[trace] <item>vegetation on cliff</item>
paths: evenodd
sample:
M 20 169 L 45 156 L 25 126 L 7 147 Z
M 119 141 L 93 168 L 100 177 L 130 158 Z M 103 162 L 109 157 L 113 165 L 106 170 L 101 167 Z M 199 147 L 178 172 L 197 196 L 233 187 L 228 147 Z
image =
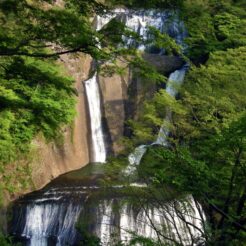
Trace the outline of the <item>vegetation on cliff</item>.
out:
M 73 84 L 73 80 L 65 75 L 62 70 L 55 61 L 59 53 L 72 52 L 84 49 L 92 50 L 93 42 L 96 43 L 95 39 L 92 39 L 93 33 L 88 20 L 71 9 L 52 8 L 48 4 L 49 1 L 27 1 L 23 0 L 19 1 L 12 0 L 10 1 L 1 1 L 0 6 L 1 25 L 0 46 L 0 100 L 1 104 L 0 109 L 0 156 L 1 190 L 7 190 L 12 193 L 15 190 L 22 189 L 26 187 L 30 171 L 28 165 L 32 139 L 39 134 L 44 135 L 47 140 L 57 138 L 63 126 L 72 123 L 75 113 L 75 104 Z

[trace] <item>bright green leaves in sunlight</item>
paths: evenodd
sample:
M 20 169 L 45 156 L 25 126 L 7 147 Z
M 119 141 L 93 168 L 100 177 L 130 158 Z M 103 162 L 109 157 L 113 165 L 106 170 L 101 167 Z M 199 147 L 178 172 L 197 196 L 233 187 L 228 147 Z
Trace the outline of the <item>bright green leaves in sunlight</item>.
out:
M 233 3 L 229 0 L 215 1 L 203 1 L 191 0 L 189 1 L 185 1 L 184 8 L 181 12 L 184 20 L 189 31 L 189 37 L 187 38 L 187 42 L 189 49 L 189 55 L 194 61 L 199 63 L 207 60 L 209 53 L 218 50 L 225 50 L 229 48 L 234 48 L 242 46 L 246 44 L 246 28 L 245 11 L 243 11 L 243 7 L 239 7 L 242 1 L 238 1 L 238 3 Z
M 58 69 L 56 67 L 55 63 L 30 58 L 26 59 L 20 58 L 15 58 L 14 61 L 2 69 L 2 78 L 1 85 L 7 93 L 0 97 L 2 110 L 8 110 L 14 113 L 15 117 L 22 117 L 24 112 L 30 115 L 24 119 L 28 122 L 24 123 L 25 126 L 33 126 L 37 132 L 41 130 L 47 138 L 55 137 L 62 124 L 66 124 L 71 122 L 75 114 L 74 109 L 75 101 L 73 98 L 74 90 L 72 87 L 73 81 L 69 78 L 61 76 Z
M 139 144 L 142 143 L 153 142 L 156 138 L 159 131 L 160 127 L 164 127 L 170 130 L 174 130 L 173 123 L 165 116 L 170 112 L 176 113 L 176 114 L 181 116 L 186 114 L 185 108 L 176 101 L 173 97 L 168 94 L 165 90 L 161 89 L 154 96 L 154 97 L 146 101 L 142 110 L 139 115 L 138 119 L 134 121 L 129 121 L 131 127 L 132 127 L 134 134 L 134 141 Z
M 193 68 L 188 74 L 182 93 L 182 99 L 188 110 L 187 118 L 180 120 L 180 114 L 173 120 L 182 126 L 182 121 L 189 122 L 190 126 L 187 124 L 182 127 L 181 133 L 183 137 L 191 135 L 194 137 L 200 137 L 204 134 L 211 133 L 219 133 L 221 129 L 228 126 L 231 121 L 236 119 L 246 107 L 245 94 L 246 96 L 246 75 L 244 70 L 246 65 L 246 47 L 241 47 L 237 49 L 232 49 L 225 51 L 219 51 L 212 54 L 206 66 L 202 66 L 199 68 Z
M 4 180 L 9 184 L 11 179 L 8 168 L 5 165 L 20 161 L 27 156 L 31 148 L 31 142 L 38 133 L 42 133 L 48 140 L 53 139 L 58 137 L 63 126 L 72 123 L 75 113 L 75 99 L 73 86 L 73 80 L 62 75 L 61 69 L 53 62 L 44 61 L 40 59 L 17 57 L 12 58 L 5 58 L 0 61 L 0 72 L 1 76 L 0 81 L 0 103 L 0 123 L 1 127 L 0 134 L 0 159 L 1 173 L 4 174 Z M 25 168 L 21 171 L 17 171 L 20 180 L 21 172 L 27 172 L 25 175 L 27 176 L 29 171 L 25 166 L 28 162 L 27 160 L 25 165 L 19 163 L 18 168 Z M 10 173 L 14 174 L 14 167 Z

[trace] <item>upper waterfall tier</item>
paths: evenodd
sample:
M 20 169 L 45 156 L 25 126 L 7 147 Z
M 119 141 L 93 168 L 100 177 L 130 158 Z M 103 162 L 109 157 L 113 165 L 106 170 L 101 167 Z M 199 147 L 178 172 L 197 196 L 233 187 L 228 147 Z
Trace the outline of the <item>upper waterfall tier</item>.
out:
M 114 18 L 121 20 L 127 27 L 137 33 L 141 36 L 143 41 L 147 40 L 149 36 L 148 31 L 148 27 L 154 27 L 162 33 L 167 33 L 170 37 L 174 38 L 179 45 L 183 45 L 183 39 L 187 36 L 187 32 L 185 28 L 184 23 L 180 21 L 176 13 L 172 11 L 161 11 L 163 12 L 152 10 L 138 10 L 138 11 L 123 9 L 114 9 L 111 13 L 96 17 L 96 30 L 100 30 L 106 25 Z M 134 46 L 138 49 L 144 51 L 142 50 L 146 50 L 149 52 L 158 52 L 151 49 L 154 47 L 144 45 L 143 43 L 135 43 L 135 41 L 131 39 L 125 39 L 126 46 Z M 157 51 L 163 53 L 164 50 Z

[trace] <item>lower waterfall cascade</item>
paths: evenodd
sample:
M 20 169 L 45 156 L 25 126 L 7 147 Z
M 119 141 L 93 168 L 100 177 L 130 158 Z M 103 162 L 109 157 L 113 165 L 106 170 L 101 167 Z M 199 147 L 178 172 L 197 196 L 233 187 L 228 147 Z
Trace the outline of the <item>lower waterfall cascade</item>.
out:
M 138 207 L 128 202 L 127 198 L 119 192 L 124 188 L 121 184 L 105 188 L 100 183 L 92 172 L 93 181 L 85 178 L 79 184 L 73 183 L 58 185 L 58 181 L 50 184 L 40 191 L 29 194 L 15 202 L 13 206 L 13 218 L 10 231 L 16 240 L 28 246 L 54 246 L 76 245 L 83 235 L 76 227 L 78 222 L 90 222 L 86 230 L 100 238 L 102 246 L 110 246 L 113 242 L 120 241 L 124 244 L 130 241 L 134 235 L 151 238 L 156 241 L 160 240 L 158 231 L 164 231 L 165 235 L 162 242 L 169 245 L 170 240 L 185 246 L 196 245 L 204 245 L 203 230 L 205 216 L 200 205 L 196 203 L 193 197 L 189 195 L 179 200 L 168 200 L 162 204 L 147 202 Z M 167 33 L 176 40 L 177 44 L 182 44 L 186 33 L 183 23 L 176 18 L 168 11 L 161 12 L 155 11 L 131 11 L 124 9 L 117 9 L 112 13 L 103 17 L 96 16 L 96 30 L 99 30 L 113 18 L 118 17 L 125 21 L 125 25 L 147 39 L 147 26 L 154 26 L 159 30 Z M 84 82 L 90 115 L 93 162 L 103 164 L 106 160 L 106 150 L 103 133 L 101 103 L 97 72 L 92 77 Z M 186 65 L 169 76 L 166 90 L 169 95 L 176 97 L 177 91 L 176 87 L 182 84 L 187 69 Z M 129 164 L 125 171 L 127 173 L 133 173 L 136 166 L 140 164 L 141 160 L 147 149 L 147 145 L 141 145 L 135 149 L 135 152 L 129 155 Z M 168 146 L 166 136 L 170 132 L 162 126 L 154 144 Z M 127 45 L 133 45 L 142 51 L 150 51 L 152 47 L 134 43 L 131 39 L 126 41 Z M 132 183 L 132 187 L 141 190 L 148 189 L 144 185 Z M 170 119 L 171 113 L 166 116 L 166 120 Z M 166 51 L 160 50 L 159 55 Z
M 88 231 L 99 237 L 103 246 L 109 245 L 116 240 L 125 243 L 129 242 L 135 235 L 152 238 L 154 240 L 158 240 L 158 232 L 165 230 L 165 238 L 171 238 L 172 240 L 188 246 L 193 242 L 198 242 L 191 245 L 201 245 L 199 244 L 205 241 L 202 235 L 202 226 L 205 220 L 205 216 L 202 211 L 200 205 L 195 204 L 194 199 L 190 195 L 183 201 L 179 200 L 169 201 L 163 204 L 147 203 L 144 201 L 137 204 L 132 204 L 117 194 L 123 187 L 121 186 L 113 186 L 109 189 L 108 194 L 105 194 L 105 188 L 97 184 L 91 184 L 59 186 L 54 185 L 37 193 L 31 194 L 23 199 L 20 199 L 15 205 L 13 217 L 12 234 L 26 245 L 33 246 L 43 246 L 54 245 L 58 246 L 71 245 L 76 245 L 81 236 L 75 227 L 77 221 L 89 221 Z M 131 186 L 140 189 L 146 189 L 134 184 Z M 162 241 L 168 243 L 168 240 Z

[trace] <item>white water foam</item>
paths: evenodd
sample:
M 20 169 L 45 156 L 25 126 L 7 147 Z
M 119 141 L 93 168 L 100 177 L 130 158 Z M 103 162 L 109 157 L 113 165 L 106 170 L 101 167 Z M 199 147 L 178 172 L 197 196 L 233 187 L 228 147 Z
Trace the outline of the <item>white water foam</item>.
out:
M 101 106 L 99 88 L 97 80 L 97 73 L 95 73 L 92 78 L 84 82 L 86 90 L 86 94 L 88 102 L 89 108 L 90 117 L 91 129 L 92 144 L 93 152 L 93 162 L 99 162 L 104 163 L 106 160 L 106 149 L 104 139 L 102 124 Z

